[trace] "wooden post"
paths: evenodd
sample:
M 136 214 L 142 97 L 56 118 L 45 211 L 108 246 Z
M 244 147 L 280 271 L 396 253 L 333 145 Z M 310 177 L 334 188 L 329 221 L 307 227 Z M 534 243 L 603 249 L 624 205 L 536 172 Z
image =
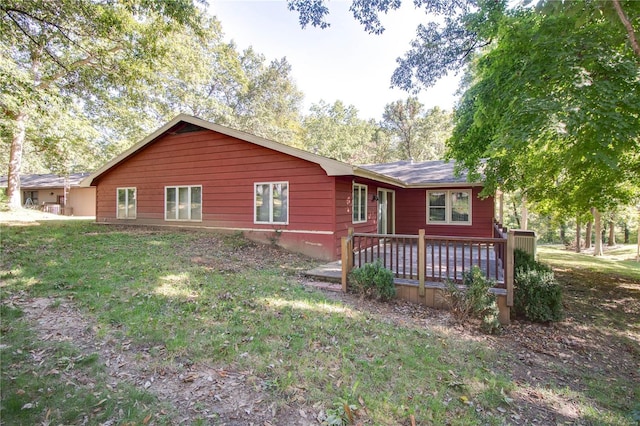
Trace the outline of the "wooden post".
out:
M 425 251 L 425 230 L 420 228 L 419 232 L 418 247 L 418 267 L 419 289 L 419 296 L 421 297 L 425 296 Z
M 350 271 L 349 254 L 348 256 L 349 248 L 349 237 L 342 237 L 341 240 L 341 277 L 342 291 L 347 293 L 347 279 Z
M 504 277 L 507 293 L 507 299 L 506 303 L 509 307 L 513 306 L 514 293 L 514 253 L 515 231 L 510 229 L 507 235 L 506 247 L 505 264 Z
M 353 240 L 354 228 L 350 227 L 348 229 L 348 236 L 341 239 L 341 273 L 342 292 L 347 292 L 347 288 L 348 276 L 353 266 Z

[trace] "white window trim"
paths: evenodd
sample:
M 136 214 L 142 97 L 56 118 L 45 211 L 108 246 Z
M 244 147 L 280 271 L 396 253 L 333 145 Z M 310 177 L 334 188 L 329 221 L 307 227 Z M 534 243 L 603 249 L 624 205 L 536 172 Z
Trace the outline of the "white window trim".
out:
M 116 218 L 125 220 L 126 219 L 137 219 L 137 187 L 117 187 L 116 190 Z M 119 217 L 119 193 L 121 190 L 125 190 L 125 211 L 126 217 Z M 129 190 L 134 190 L 135 209 L 134 213 L 132 217 L 128 216 L 129 197 Z
M 289 225 L 290 199 L 290 186 L 288 181 L 271 181 L 269 182 L 254 182 L 253 199 L 253 214 L 254 224 L 263 225 L 269 225 L 273 224 L 280 225 Z M 272 185 L 276 185 L 277 184 L 282 184 L 286 185 L 287 189 L 287 200 L 286 220 L 283 222 L 279 222 L 273 221 L 273 202 L 272 195 L 273 193 L 270 189 L 269 210 L 269 221 L 258 221 L 257 214 L 257 207 L 256 190 L 259 185 L 269 185 L 272 189 Z
M 188 222 L 202 222 L 204 199 L 203 201 L 204 195 L 202 189 L 202 185 L 172 185 L 164 187 L 164 217 L 165 221 Z M 191 219 L 191 208 L 188 209 L 189 218 L 185 219 L 175 218 L 168 218 L 167 203 L 167 189 L 171 188 L 176 189 L 176 196 L 177 198 L 179 193 L 178 188 L 188 188 L 188 197 L 187 204 L 191 207 L 191 188 L 200 188 L 201 200 L 200 199 L 201 207 L 201 219 Z M 179 202 L 176 198 L 176 216 L 178 213 L 178 208 Z
M 366 223 L 368 216 L 368 186 L 364 184 L 360 184 L 354 182 L 352 186 L 352 223 L 355 224 Z M 354 215 L 355 217 L 356 205 L 360 205 L 356 204 L 356 200 L 354 194 L 356 188 L 364 188 L 364 197 L 365 201 L 364 206 L 365 206 L 364 213 L 364 219 L 361 219 L 355 220 Z M 362 217 L 362 215 L 359 216 Z
M 426 190 L 426 218 L 427 224 L 434 225 L 453 225 L 468 226 L 472 225 L 473 195 L 472 189 L 455 189 L 451 190 Z M 460 221 L 452 221 L 451 217 L 452 211 L 451 193 L 464 192 L 469 195 L 469 220 L 464 222 Z M 430 200 L 429 193 L 445 193 L 445 221 L 434 221 L 430 220 Z

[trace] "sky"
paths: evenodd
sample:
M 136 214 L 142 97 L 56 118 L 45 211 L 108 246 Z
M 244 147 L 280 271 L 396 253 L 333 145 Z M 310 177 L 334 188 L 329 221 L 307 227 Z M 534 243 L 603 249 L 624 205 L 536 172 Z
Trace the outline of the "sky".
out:
M 259 53 L 265 55 L 268 61 L 285 57 L 292 66 L 292 76 L 297 86 L 304 94 L 303 112 L 307 114 L 309 106 L 322 100 L 331 104 L 337 100 L 349 105 L 354 105 L 363 119 L 381 119 L 385 104 L 407 98 L 410 94 L 399 89 L 390 89 L 391 76 L 396 67 L 396 58 L 403 56 L 415 35 L 418 24 L 428 20 L 423 11 L 414 9 L 412 1 L 405 1 L 402 8 L 380 17 L 386 31 L 381 35 L 366 34 L 362 25 L 354 19 L 348 9 L 351 1 L 328 1 L 330 27 L 325 30 L 308 26 L 304 30 L 299 26 L 297 13 L 289 11 L 285 0 L 211 0 L 209 4 L 209 12 L 219 18 L 227 41 L 233 40 L 241 50 L 251 46 Z M 418 94 L 418 100 L 428 108 L 437 106 L 451 111 L 456 99 L 455 95 L 458 85 L 458 77 L 452 76 L 444 79 L 435 86 Z

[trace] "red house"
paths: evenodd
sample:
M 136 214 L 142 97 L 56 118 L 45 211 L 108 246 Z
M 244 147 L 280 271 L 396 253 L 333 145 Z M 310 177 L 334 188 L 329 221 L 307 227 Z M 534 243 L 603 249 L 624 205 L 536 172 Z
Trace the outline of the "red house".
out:
M 493 237 L 494 198 L 479 199 L 481 184 L 467 183 L 466 176 L 454 177 L 453 164 L 436 161 L 416 163 L 406 162 L 360 166 L 354 166 L 186 115 L 180 115 L 86 178 L 81 185 L 96 187 L 96 221 L 103 223 L 123 223 L 191 227 L 240 232 L 252 239 L 275 242 L 283 247 L 315 257 L 330 260 L 340 258 L 340 238 L 346 235 L 349 227 L 357 232 L 415 234 L 422 228 L 430 235 Z

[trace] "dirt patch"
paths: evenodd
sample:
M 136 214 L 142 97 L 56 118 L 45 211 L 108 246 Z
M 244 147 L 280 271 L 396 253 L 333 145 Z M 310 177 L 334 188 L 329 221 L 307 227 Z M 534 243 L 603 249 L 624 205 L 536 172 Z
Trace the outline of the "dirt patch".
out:
M 80 349 L 85 355 L 98 354 L 100 362 L 105 366 L 109 377 L 108 386 L 115 388 L 125 382 L 155 394 L 161 401 L 169 403 L 177 413 L 176 424 L 191 424 L 196 418 L 220 425 L 309 425 L 318 423 L 310 409 L 299 405 L 292 406 L 269 398 L 264 390 L 265 383 L 249 371 L 232 371 L 223 367 L 194 363 L 186 358 L 176 358 L 172 364 L 156 362 L 164 357 L 165 347 L 134 347 L 131 342 L 118 340 L 109 336 L 97 338 L 96 323 L 78 310 L 68 301 L 49 298 L 32 298 L 22 294 L 6 299 L 4 303 L 22 310 L 28 320 L 33 323 L 40 339 L 46 341 L 71 343 Z M 92 387 L 92 379 L 75 369 L 65 372 L 73 382 Z M 33 363 L 39 363 L 46 354 L 34 354 Z M 156 413 L 160 418 L 168 413 Z M 114 425 L 119 419 L 113 419 Z

